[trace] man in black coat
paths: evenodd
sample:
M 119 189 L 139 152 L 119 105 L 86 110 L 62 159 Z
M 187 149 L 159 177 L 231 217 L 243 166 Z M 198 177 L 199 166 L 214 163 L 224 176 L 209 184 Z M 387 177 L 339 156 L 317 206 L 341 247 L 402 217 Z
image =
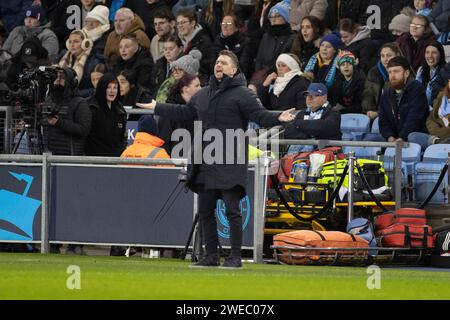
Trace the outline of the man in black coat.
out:
M 195 266 L 206 267 L 214 267 L 219 265 L 218 246 L 218 238 L 215 214 L 217 200 L 222 198 L 225 203 L 226 213 L 230 227 L 231 254 L 226 258 L 223 267 L 238 268 L 242 267 L 241 260 L 242 232 L 242 218 L 239 207 L 239 203 L 246 193 L 248 161 L 245 141 L 241 141 L 244 148 L 240 148 L 235 143 L 229 148 L 230 139 L 225 132 L 231 129 L 234 133 L 238 130 L 245 131 L 249 120 L 260 124 L 269 127 L 293 120 L 294 116 L 290 113 L 293 109 L 287 110 L 281 114 L 271 113 L 265 110 L 255 95 L 246 88 L 245 78 L 239 71 L 239 64 L 236 55 L 230 51 L 224 50 L 219 55 L 215 64 L 214 75 L 210 79 L 209 85 L 198 92 L 189 102 L 186 106 L 163 104 L 153 102 L 149 104 L 136 104 L 140 107 L 155 109 L 155 114 L 164 117 L 169 117 L 173 120 L 201 120 L 203 131 L 195 133 L 195 135 L 215 131 L 220 133 L 223 141 L 222 150 L 217 150 L 216 155 L 222 151 L 222 159 L 215 158 L 211 164 L 205 156 L 198 164 L 195 157 L 188 167 L 188 187 L 199 194 L 199 217 L 206 247 L 206 257 Z M 201 142 L 202 155 L 213 143 Z M 199 145 L 195 145 L 196 137 L 194 137 L 194 151 Z M 240 164 L 243 149 L 245 156 Z M 232 152 L 231 162 L 228 157 Z
M 306 104 L 308 108 L 299 112 L 293 122 L 287 125 L 283 136 L 287 139 L 318 139 L 341 140 L 342 135 L 340 130 L 341 116 L 339 112 L 335 110 L 328 100 L 328 91 L 326 86 L 321 83 L 311 83 L 308 88 L 304 93 L 306 96 Z
M 86 139 L 90 131 L 91 125 L 91 112 L 85 99 L 78 95 L 76 75 L 72 69 L 66 68 L 62 71 L 58 72 L 58 76 L 54 83 L 51 93 L 51 100 L 55 105 L 51 113 L 47 116 L 48 124 L 46 138 L 47 149 L 56 155 L 84 155 L 84 148 Z

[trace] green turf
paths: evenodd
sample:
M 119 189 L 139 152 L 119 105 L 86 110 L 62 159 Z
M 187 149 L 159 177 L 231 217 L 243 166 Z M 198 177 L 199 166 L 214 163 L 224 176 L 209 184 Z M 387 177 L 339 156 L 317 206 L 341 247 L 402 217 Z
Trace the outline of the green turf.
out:
M 450 272 L 443 272 L 385 268 L 381 270 L 381 290 L 369 290 L 366 285 L 368 277 L 365 268 L 333 267 L 311 267 L 245 264 L 242 270 L 216 270 L 190 269 L 188 261 L 156 259 L 126 258 L 28 254 L 0 254 L 0 299 L 95 299 L 246 299 L 450 299 Z M 78 265 L 81 271 L 81 290 L 69 290 L 65 285 L 70 274 L 66 273 L 69 265 Z

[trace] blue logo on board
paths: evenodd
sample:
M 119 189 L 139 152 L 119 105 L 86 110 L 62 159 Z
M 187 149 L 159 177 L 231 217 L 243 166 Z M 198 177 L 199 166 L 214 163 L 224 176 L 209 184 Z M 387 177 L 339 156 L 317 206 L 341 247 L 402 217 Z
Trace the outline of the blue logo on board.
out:
M 30 188 L 34 178 L 28 175 L 16 173 L 9 171 L 9 173 L 19 181 L 25 181 L 27 184 L 23 194 L 17 194 L 0 188 L 0 240 L 33 240 L 33 226 L 34 218 L 38 210 L 41 205 L 41 201 L 27 197 Z

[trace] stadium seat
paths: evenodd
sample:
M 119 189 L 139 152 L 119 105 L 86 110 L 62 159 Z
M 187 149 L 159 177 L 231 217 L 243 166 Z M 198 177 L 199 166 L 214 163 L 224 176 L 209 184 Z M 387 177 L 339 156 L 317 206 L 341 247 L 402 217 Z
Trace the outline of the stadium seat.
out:
M 341 130 L 343 134 L 342 140 L 354 140 L 358 141 L 362 140 L 364 134 L 369 132 L 370 121 L 369 117 L 363 114 L 350 113 L 348 114 L 343 114 L 341 117 Z
M 368 159 L 377 160 L 378 158 L 378 154 L 382 152 L 380 147 L 355 147 L 347 146 L 343 148 L 343 153 L 347 154 L 352 151 L 355 152 L 355 156 L 358 158 Z
M 369 132 L 376 134 L 380 134 L 379 125 L 379 117 L 377 117 L 373 122 L 371 127 L 371 131 Z
M 448 154 L 450 151 L 450 144 L 438 144 L 429 146 L 426 150 L 423 157 L 423 161 L 416 165 L 415 190 L 416 201 L 424 201 L 428 196 L 434 187 L 445 163 L 448 158 Z M 438 204 L 449 203 L 448 190 L 448 173 L 445 177 L 438 190 L 429 202 Z
M 409 199 L 410 200 L 414 199 L 413 190 L 413 186 L 415 182 L 415 168 L 416 164 L 420 162 L 421 152 L 421 148 L 419 144 L 413 143 L 409 143 L 409 148 L 402 148 L 402 163 L 401 167 L 402 175 L 402 188 L 408 189 Z M 394 181 L 393 179 L 394 175 L 395 155 L 395 148 L 387 148 L 385 151 L 383 160 L 384 162 L 384 167 L 388 175 L 390 181 Z

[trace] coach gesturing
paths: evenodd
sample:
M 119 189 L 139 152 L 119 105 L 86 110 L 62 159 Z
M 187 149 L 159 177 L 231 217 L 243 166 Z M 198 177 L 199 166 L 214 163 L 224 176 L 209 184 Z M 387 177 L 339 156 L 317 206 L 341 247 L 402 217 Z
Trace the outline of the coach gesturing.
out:
M 146 104 L 137 103 L 139 107 L 155 110 L 155 114 L 164 117 L 179 121 L 186 120 L 197 120 L 201 121 L 203 133 L 211 129 L 222 134 L 222 150 L 223 161 L 211 163 L 202 157 L 201 163 L 195 163 L 196 156 L 190 159 L 188 167 L 188 187 L 199 195 L 199 217 L 206 248 L 206 256 L 194 266 L 201 267 L 215 267 L 219 265 L 218 244 L 218 237 L 215 213 L 216 204 L 218 199 L 222 199 L 226 207 L 226 215 L 229 222 L 230 230 L 231 254 L 225 260 L 222 267 L 237 268 L 242 267 L 241 260 L 242 232 L 242 218 L 239 207 L 240 200 L 246 195 L 247 173 L 248 164 L 246 155 L 243 162 L 239 161 L 239 149 L 236 143 L 230 143 L 230 136 L 225 132 L 231 130 L 246 130 L 249 119 L 265 127 L 270 127 L 278 125 L 282 122 L 290 122 L 296 117 L 290 113 L 293 109 L 287 110 L 280 114 L 268 112 L 261 104 L 256 95 L 246 88 L 246 80 L 243 74 L 239 72 L 238 58 L 231 51 L 225 50 L 219 54 L 214 67 L 214 76 L 210 77 L 209 85 L 202 89 L 185 105 L 162 104 L 154 102 Z M 206 148 L 217 141 L 202 142 L 201 151 Z M 232 152 L 232 163 L 225 157 Z

